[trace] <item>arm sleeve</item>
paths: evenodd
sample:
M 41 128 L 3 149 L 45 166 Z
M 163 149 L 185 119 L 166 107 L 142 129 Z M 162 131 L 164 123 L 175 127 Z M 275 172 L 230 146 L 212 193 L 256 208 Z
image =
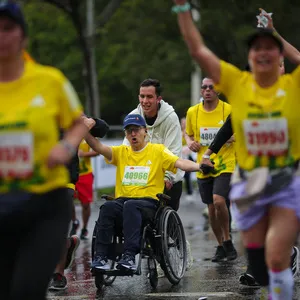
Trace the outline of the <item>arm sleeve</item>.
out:
M 111 164 L 117 166 L 119 158 L 119 155 L 121 150 L 121 146 L 111 146 L 112 152 L 112 158 L 113 159 L 109 160 L 108 159 L 104 157 L 105 161 L 107 164 Z
M 221 74 L 220 81 L 219 83 L 215 85 L 215 87 L 217 91 L 222 93 L 226 96 L 229 103 L 232 104 L 231 102 L 231 98 L 230 96 L 237 83 L 242 78 L 243 74 L 243 72 L 233 65 L 230 64 L 224 61 L 221 61 Z
M 78 118 L 79 118 L 82 113 L 82 107 L 78 98 L 77 94 L 72 85 L 65 77 L 62 73 L 59 73 L 59 95 L 58 99 L 60 108 L 59 113 L 59 120 L 61 129 L 66 129 L 70 127 L 73 122 Z
M 176 174 L 177 170 L 177 168 L 175 168 L 175 163 L 179 158 L 179 157 L 173 154 L 170 150 L 165 147 L 163 147 L 162 156 L 163 164 L 163 168 L 165 171 L 169 171 L 175 174 Z
M 222 147 L 226 142 L 233 134 L 233 131 L 231 121 L 231 115 L 229 115 L 226 120 L 222 127 L 220 129 L 212 142 L 209 147 L 210 150 L 217 154 Z

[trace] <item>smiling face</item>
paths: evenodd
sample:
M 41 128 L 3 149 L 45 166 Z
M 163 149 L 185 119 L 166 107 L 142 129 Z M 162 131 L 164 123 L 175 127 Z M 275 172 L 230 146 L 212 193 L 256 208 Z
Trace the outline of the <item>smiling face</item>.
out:
M 280 65 L 282 61 L 282 55 L 279 48 L 277 43 L 270 37 L 266 36 L 264 37 L 262 36 L 257 38 L 253 43 L 249 51 L 248 57 L 252 72 L 257 74 L 261 74 L 265 73 L 267 74 L 271 72 L 278 72 L 278 65 Z
M 159 102 L 162 98 L 163 97 L 159 96 L 156 95 L 156 91 L 154 86 L 144 86 L 140 87 L 139 96 L 139 101 L 142 108 L 145 116 L 148 117 L 154 117 L 157 115 Z
M 7 60 L 20 56 L 26 44 L 26 40 L 22 28 L 10 18 L 5 16 L 1 16 L 0 19 L 0 61 Z

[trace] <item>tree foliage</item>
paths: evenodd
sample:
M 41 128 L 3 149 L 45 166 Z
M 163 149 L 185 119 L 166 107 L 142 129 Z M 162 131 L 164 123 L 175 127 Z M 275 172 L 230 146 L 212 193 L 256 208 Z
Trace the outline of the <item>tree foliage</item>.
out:
M 103 13 L 110 1 L 106 0 L 97 0 L 95 13 L 97 24 L 96 46 L 97 66 L 101 99 L 101 116 L 111 124 L 120 124 L 123 116 L 134 108 L 138 102 L 138 86 L 142 80 L 149 77 L 158 78 L 164 87 L 163 95 L 164 99 L 175 107 L 179 115 L 184 115 L 190 104 L 190 75 L 193 69 L 193 64 L 186 47 L 179 33 L 176 16 L 171 13 L 172 1 L 151 0 L 151 2 L 142 0 L 113 0 L 119 6 L 115 13 L 107 19 Z M 273 12 L 275 25 L 279 32 L 298 48 L 300 48 L 300 38 L 295 33 L 300 26 L 300 20 L 296 17 L 300 12 L 300 7 L 296 0 L 290 0 L 288 4 L 283 0 L 272 1 L 244 0 L 200 0 L 200 8 L 201 20 L 197 24 L 203 35 L 206 43 L 220 58 L 229 61 L 242 68 L 246 65 L 247 60 L 246 49 L 244 42 L 247 35 L 256 25 L 256 16 L 259 7 L 263 6 L 266 10 Z M 30 30 L 30 39 L 29 50 L 39 62 L 56 66 L 62 70 L 73 83 L 83 102 L 85 101 L 85 92 L 82 78 L 83 58 L 74 27 L 71 20 L 63 11 L 40 0 L 28 0 L 24 4 Z M 82 16 L 84 21 L 85 1 L 81 0 L 82 6 Z M 291 71 L 294 66 L 288 65 L 287 69 Z

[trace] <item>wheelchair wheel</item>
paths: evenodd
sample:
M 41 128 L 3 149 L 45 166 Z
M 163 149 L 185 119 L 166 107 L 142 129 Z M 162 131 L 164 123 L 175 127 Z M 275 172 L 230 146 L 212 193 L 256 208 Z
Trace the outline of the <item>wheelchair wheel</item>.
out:
M 160 215 L 159 226 L 161 238 L 161 251 L 162 255 L 161 260 L 161 266 L 164 271 L 167 278 L 173 284 L 178 284 L 185 273 L 186 268 L 187 258 L 186 242 L 184 230 L 182 223 L 176 211 L 168 207 L 165 207 Z
M 158 276 L 156 266 L 156 262 L 154 258 L 150 258 L 149 256 L 148 261 L 149 279 L 151 287 L 154 289 L 158 288 L 157 287 L 158 281 Z
M 97 288 L 98 289 L 102 289 L 103 285 L 108 286 L 112 285 L 116 278 L 116 276 L 109 276 L 101 274 L 97 274 L 95 277 L 95 284 Z M 95 254 L 96 240 L 97 224 L 95 224 L 94 231 L 93 229 L 91 252 L 92 260 L 94 260 Z M 111 269 L 114 269 L 115 265 L 115 261 L 111 260 L 109 260 L 109 263 L 111 267 Z M 100 287 L 97 286 L 99 285 Z

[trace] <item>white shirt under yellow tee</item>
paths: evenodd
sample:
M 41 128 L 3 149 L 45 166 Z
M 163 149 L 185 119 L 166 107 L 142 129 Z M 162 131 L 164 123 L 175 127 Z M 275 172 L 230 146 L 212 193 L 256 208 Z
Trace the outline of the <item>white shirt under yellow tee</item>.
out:
M 266 166 L 272 169 L 284 166 L 291 165 L 300 158 L 300 131 L 299 120 L 300 102 L 299 98 L 300 92 L 300 66 L 293 73 L 282 75 L 273 86 L 266 88 L 261 88 L 255 81 L 252 74 L 248 72 L 242 71 L 232 65 L 222 61 L 221 64 L 221 76 L 220 83 L 215 87 L 220 91 L 225 94 L 229 102 L 232 106 L 232 123 L 236 138 L 237 159 L 240 167 L 246 170 L 250 170 L 260 166 Z
M 218 131 L 224 123 L 227 117 L 231 112 L 231 106 L 220 100 L 217 106 L 213 111 L 206 111 L 203 106 L 203 102 L 189 108 L 186 118 L 186 132 L 189 136 L 193 136 L 194 140 L 200 143 L 201 147 L 199 152 L 197 154 L 197 160 L 198 164 L 202 160 L 202 156 L 215 137 Z M 211 173 L 206 175 L 200 172 L 197 172 L 197 177 L 199 178 L 216 177 L 223 173 L 232 173 L 235 168 L 235 162 L 236 160 L 234 147 L 232 143 L 223 146 L 217 154 L 212 154 L 211 158 L 214 162 L 215 173 Z
M 74 120 L 78 118 L 82 113 L 82 109 L 77 96 L 71 85 L 61 72 L 54 68 L 44 66 L 31 62 L 26 62 L 24 72 L 21 78 L 15 81 L 6 83 L 0 83 L 0 160 L 0 192 L 5 192 L 13 190 L 24 190 L 36 193 L 43 193 L 59 187 L 65 187 L 69 180 L 69 175 L 67 169 L 63 166 L 58 166 L 52 169 L 47 168 L 47 161 L 49 153 L 54 146 L 58 143 L 59 137 L 59 128 L 66 129 L 70 127 Z
M 91 160 L 91 157 L 79 157 L 79 174 L 81 175 L 85 175 L 93 172 Z M 90 147 L 86 142 L 84 139 L 80 144 L 79 149 L 80 150 L 81 150 L 84 152 L 89 152 L 91 148 Z
M 164 179 L 165 171 L 170 171 L 175 174 L 177 170 L 174 165 L 178 158 L 163 145 L 161 144 L 154 144 L 148 143 L 141 151 L 133 151 L 130 146 L 125 145 L 115 146 L 111 146 L 113 154 L 111 162 L 106 160 L 106 162 L 117 166 L 116 173 L 116 178 L 115 197 L 117 198 L 121 197 L 132 198 L 145 198 L 143 197 L 157 199 L 156 195 L 163 192 L 164 188 Z

